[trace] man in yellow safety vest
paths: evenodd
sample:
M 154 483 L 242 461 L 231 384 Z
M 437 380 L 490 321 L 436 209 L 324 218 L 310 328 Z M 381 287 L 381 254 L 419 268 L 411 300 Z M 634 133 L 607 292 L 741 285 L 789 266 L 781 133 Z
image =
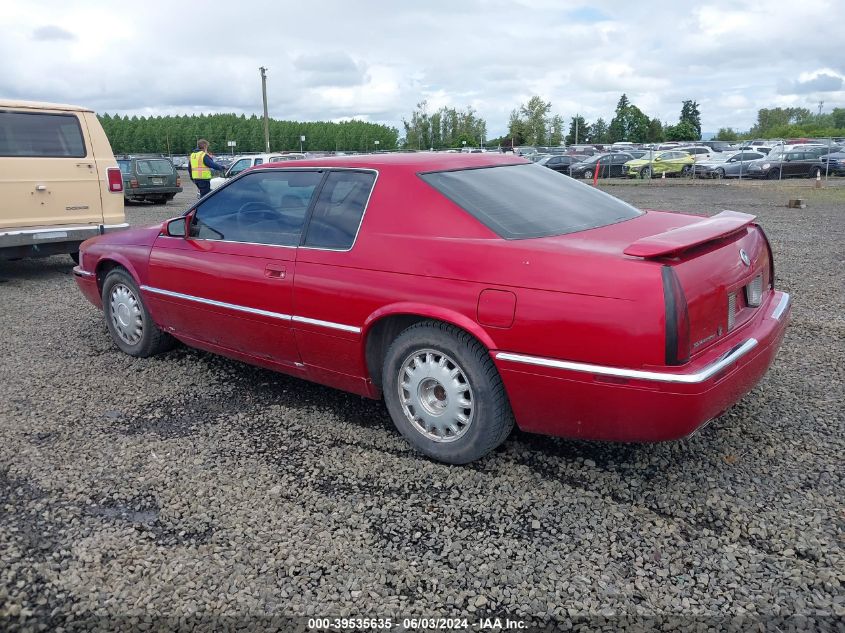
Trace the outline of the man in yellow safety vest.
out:
M 190 176 L 198 190 L 198 198 L 204 197 L 210 190 L 210 181 L 212 177 L 212 169 L 222 171 L 226 169 L 214 161 L 211 154 L 208 152 L 209 144 L 204 138 L 197 141 L 197 148 L 190 154 L 189 169 Z

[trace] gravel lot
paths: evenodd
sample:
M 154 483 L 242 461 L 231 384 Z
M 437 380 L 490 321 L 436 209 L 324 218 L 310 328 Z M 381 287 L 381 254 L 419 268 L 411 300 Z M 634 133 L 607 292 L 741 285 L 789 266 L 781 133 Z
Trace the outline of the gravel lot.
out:
M 0 619 L 0 629 L 55 624 L 89 616 L 162 616 L 354 615 L 363 616 L 505 615 L 554 622 L 577 616 L 679 616 L 672 628 L 704 622 L 727 627 L 726 615 L 748 625 L 756 618 L 800 614 L 812 619 L 792 621 L 812 629 L 842 630 L 845 613 L 843 474 L 845 403 L 845 188 L 807 189 L 806 184 L 768 185 L 666 182 L 609 184 L 606 190 L 640 207 L 712 213 L 726 208 L 758 214 L 773 244 L 778 285 L 794 295 L 793 322 L 774 366 L 756 390 L 697 436 L 682 442 L 640 446 L 565 441 L 516 432 L 496 453 L 471 467 L 448 467 L 414 455 L 394 428 L 381 404 L 182 347 L 160 357 L 138 361 L 121 353 L 111 344 L 100 314 L 77 292 L 67 257 L 0 263 Z M 174 216 L 195 193 L 189 189 L 166 207 L 128 205 L 128 221 L 139 225 Z M 809 204 L 803 211 L 784 208 L 797 191 Z M 199 621 L 198 627 L 219 628 L 220 620 Z

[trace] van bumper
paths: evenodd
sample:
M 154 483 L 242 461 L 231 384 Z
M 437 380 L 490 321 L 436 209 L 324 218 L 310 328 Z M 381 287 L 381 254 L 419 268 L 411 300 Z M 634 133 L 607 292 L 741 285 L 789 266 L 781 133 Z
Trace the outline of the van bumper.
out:
M 80 243 L 92 237 L 106 233 L 130 228 L 128 223 L 114 224 L 84 225 L 19 228 L 0 230 L 0 259 L 46 256 L 57 254 L 76 252 Z

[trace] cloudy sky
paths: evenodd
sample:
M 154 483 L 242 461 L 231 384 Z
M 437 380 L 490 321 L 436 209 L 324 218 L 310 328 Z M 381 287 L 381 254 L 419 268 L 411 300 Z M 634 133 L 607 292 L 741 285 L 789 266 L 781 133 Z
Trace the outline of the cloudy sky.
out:
M 675 123 L 683 98 L 700 102 L 703 131 L 715 131 L 724 125 L 747 130 L 760 107 L 803 106 L 816 111 L 821 100 L 825 111 L 845 105 L 845 3 L 835 0 L 794 3 L 746 1 L 688 3 L 527 0 L 330 0 L 254 2 L 180 1 L 102 2 L 33 0 L 5 4 L 0 29 L 0 97 L 78 103 L 108 113 L 159 114 L 202 112 L 261 113 L 259 65 L 268 67 L 269 114 L 276 118 L 300 120 L 335 120 L 354 117 L 398 126 L 424 98 L 432 107 L 470 105 L 486 118 L 490 137 L 505 133 L 509 111 L 538 93 L 567 119 L 579 112 L 588 119 L 610 118 L 621 92 L 650 116 Z

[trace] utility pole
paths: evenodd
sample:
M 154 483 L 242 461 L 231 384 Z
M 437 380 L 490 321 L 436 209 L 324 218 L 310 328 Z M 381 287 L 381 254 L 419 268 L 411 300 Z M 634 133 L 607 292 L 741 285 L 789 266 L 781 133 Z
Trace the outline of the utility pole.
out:
M 824 106 L 824 101 L 822 100 L 820 100 L 818 106 L 818 115 L 820 116 L 822 112 L 823 104 Z
M 263 101 L 264 123 L 265 151 L 269 153 L 270 151 L 269 129 L 268 112 L 266 82 L 266 68 L 262 66 L 259 68 L 262 82 L 262 93 Z
M 576 113 L 575 122 L 575 140 L 574 144 L 577 145 L 578 143 L 579 121 L 579 115 L 580 114 Z

